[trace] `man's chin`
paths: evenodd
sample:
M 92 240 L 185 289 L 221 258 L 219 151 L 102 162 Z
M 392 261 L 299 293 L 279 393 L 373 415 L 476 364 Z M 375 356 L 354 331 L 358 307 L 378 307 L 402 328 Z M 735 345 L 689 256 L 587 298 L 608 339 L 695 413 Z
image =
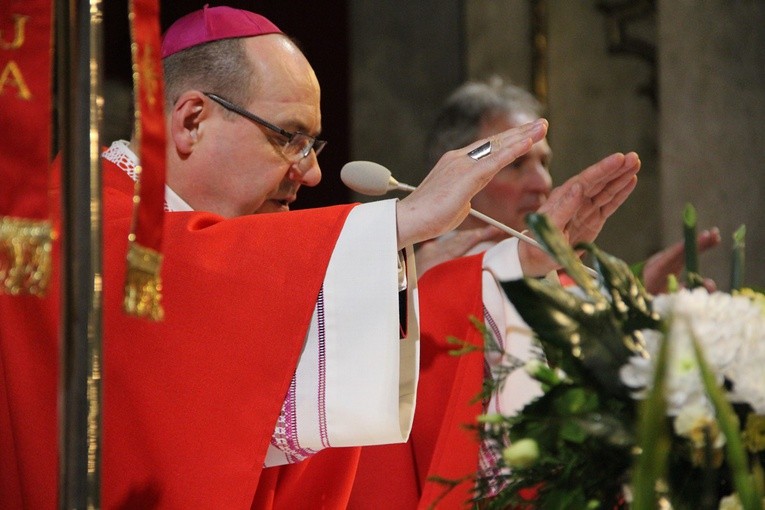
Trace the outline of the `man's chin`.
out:
M 266 213 L 289 212 L 289 206 L 286 202 L 275 200 L 267 200 L 253 213 L 257 214 Z

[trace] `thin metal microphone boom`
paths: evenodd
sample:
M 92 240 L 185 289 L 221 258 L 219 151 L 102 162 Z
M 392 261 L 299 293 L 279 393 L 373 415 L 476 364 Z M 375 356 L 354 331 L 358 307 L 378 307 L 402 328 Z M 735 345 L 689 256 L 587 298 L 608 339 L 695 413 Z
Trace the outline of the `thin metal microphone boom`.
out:
M 345 164 L 341 171 L 341 179 L 345 185 L 353 190 L 366 195 L 379 196 L 394 190 L 409 192 L 415 191 L 416 187 L 397 181 L 386 167 L 370 161 L 356 161 Z M 546 251 L 536 240 L 486 215 L 471 208 L 469 214 L 541 250 Z M 585 270 L 593 277 L 597 277 L 597 273 L 591 268 L 584 266 Z
M 482 213 L 471 208 L 469 214 L 503 231 L 528 243 L 540 249 L 543 249 L 536 240 Z M 404 183 L 400 183 L 391 176 L 390 186 L 395 186 L 390 190 L 397 190 L 409 192 L 414 191 L 415 187 Z

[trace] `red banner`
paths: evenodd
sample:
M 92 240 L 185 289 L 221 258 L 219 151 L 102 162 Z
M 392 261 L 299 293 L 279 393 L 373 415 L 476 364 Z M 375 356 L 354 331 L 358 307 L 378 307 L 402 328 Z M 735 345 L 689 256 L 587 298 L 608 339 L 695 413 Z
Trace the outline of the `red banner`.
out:
M 4 134 L 0 139 L 0 292 L 15 294 L 42 294 L 46 287 L 50 269 L 51 232 L 47 189 L 50 164 L 52 122 L 51 111 L 52 39 L 52 2 L 48 0 L 4 0 L 0 4 L 0 125 Z
M 162 262 L 161 249 L 163 226 L 165 174 L 165 142 L 163 77 L 160 54 L 159 0 L 130 0 L 130 10 L 135 106 L 135 119 L 133 148 L 141 163 L 135 194 L 137 199 L 134 214 L 134 223 L 129 245 L 124 307 L 127 313 L 156 320 L 162 319 L 160 267 Z

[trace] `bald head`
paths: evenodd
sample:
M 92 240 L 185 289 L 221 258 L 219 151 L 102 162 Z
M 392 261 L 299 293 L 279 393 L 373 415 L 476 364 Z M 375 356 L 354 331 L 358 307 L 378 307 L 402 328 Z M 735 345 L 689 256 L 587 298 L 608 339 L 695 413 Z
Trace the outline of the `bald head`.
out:
M 296 44 L 286 36 L 277 34 L 248 38 L 244 41 L 249 67 L 252 71 L 251 76 L 251 91 L 254 95 L 248 99 L 289 103 L 298 102 L 318 106 L 320 89 L 314 70 Z
M 227 217 L 288 210 L 301 185 L 314 186 L 320 181 L 321 174 L 315 153 L 309 148 L 309 153 L 296 158 L 295 145 L 320 134 L 321 126 L 319 85 L 312 67 L 294 42 L 263 16 L 239 9 L 207 6 L 180 19 L 166 32 L 162 50 L 164 56 L 167 126 L 169 137 L 167 149 L 167 181 L 169 186 L 194 209 L 214 212 Z
M 285 148 L 290 138 L 278 131 L 299 132 L 316 138 L 321 132 L 320 89 L 314 71 L 296 44 L 283 34 L 269 34 L 258 36 L 214 41 L 180 51 L 166 58 L 168 106 L 168 185 L 195 210 L 206 210 L 230 217 L 262 212 L 288 211 L 301 185 L 317 185 L 322 175 L 314 153 L 298 161 L 286 157 Z M 276 127 L 272 129 L 210 99 L 205 93 L 211 93 Z

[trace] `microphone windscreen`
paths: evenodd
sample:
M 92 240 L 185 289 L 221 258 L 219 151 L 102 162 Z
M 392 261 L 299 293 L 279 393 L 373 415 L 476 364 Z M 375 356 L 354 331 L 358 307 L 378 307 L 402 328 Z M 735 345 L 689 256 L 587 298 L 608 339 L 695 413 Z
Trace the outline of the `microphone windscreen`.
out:
M 359 193 L 367 195 L 376 196 L 383 195 L 390 190 L 391 175 L 391 171 L 377 163 L 369 161 L 354 161 L 346 163 L 342 168 L 340 175 L 342 182 L 351 189 Z

